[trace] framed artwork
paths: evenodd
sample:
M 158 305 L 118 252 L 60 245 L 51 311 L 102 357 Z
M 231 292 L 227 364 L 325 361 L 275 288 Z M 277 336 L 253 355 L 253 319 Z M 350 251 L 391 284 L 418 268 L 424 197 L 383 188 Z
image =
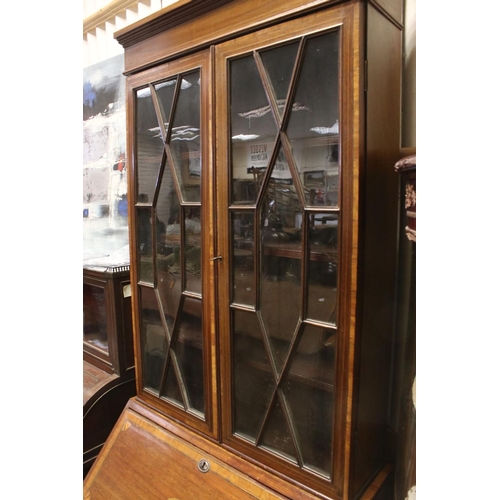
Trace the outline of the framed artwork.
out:
M 319 171 L 308 171 L 304 173 L 304 186 L 307 188 L 324 187 L 325 185 L 326 174 L 324 170 Z

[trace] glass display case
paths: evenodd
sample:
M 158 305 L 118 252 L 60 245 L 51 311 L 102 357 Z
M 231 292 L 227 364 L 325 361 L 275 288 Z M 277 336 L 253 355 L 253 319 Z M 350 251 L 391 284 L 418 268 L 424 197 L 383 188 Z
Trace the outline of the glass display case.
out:
M 95 460 L 115 423 L 128 400 L 135 395 L 135 367 L 133 349 L 131 307 L 130 276 L 128 257 L 128 247 L 106 257 L 85 261 L 83 268 L 83 464 L 84 478 Z
M 106 257 L 88 259 L 83 262 L 83 345 L 84 359 L 109 372 L 118 374 L 123 373 L 133 365 L 133 356 L 131 311 L 130 263 L 128 245 Z
M 96 464 L 84 490 L 96 495 L 112 471 L 121 482 L 132 469 L 145 471 L 146 462 L 139 458 L 127 469 L 117 471 L 114 448 L 148 450 L 146 435 L 155 434 L 159 460 L 147 461 L 148 477 L 156 477 L 155 494 L 176 498 L 197 496 L 185 483 L 209 482 L 222 475 L 248 492 L 252 483 L 259 498 L 386 499 L 394 460 L 387 410 L 391 391 L 397 240 L 397 183 L 392 169 L 399 153 L 401 2 L 384 0 L 385 10 L 364 1 L 222 1 L 212 4 L 199 0 L 165 11 L 117 34 L 126 56 L 131 233 L 131 273 L 138 393 L 120 417 L 103 459 Z M 187 447 L 200 459 L 197 469 L 176 462 L 171 474 L 189 478 L 183 482 L 160 478 L 161 457 Z M 145 476 L 135 473 L 133 491 L 146 487 Z M 230 493 L 217 491 L 217 498 L 233 498 Z

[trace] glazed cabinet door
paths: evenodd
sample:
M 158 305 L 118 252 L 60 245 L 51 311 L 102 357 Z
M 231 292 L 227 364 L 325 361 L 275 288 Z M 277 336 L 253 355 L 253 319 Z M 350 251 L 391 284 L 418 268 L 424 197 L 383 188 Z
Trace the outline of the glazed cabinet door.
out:
M 211 105 L 211 80 L 210 51 L 205 51 L 158 67 L 128 78 L 128 124 L 133 133 L 129 145 L 129 157 L 133 159 L 130 183 L 135 188 L 131 196 L 132 258 L 134 262 L 132 278 L 135 287 L 134 300 L 138 385 L 138 397 L 160 410 L 207 434 L 214 434 L 217 421 L 214 381 L 216 377 L 215 354 L 212 340 L 214 333 L 213 222 L 211 216 L 213 177 L 211 154 L 211 121 L 208 116 Z
M 349 438 L 348 407 L 351 343 L 351 302 L 342 299 L 350 294 L 353 275 L 347 256 L 353 257 L 353 179 L 357 165 L 353 134 L 354 85 L 347 64 L 352 64 L 353 31 L 348 6 L 316 14 L 254 33 L 216 47 L 217 96 L 225 96 L 217 101 L 218 147 L 218 180 L 223 188 L 218 191 L 219 245 L 226 260 L 221 263 L 220 295 L 223 438 L 226 444 L 313 489 L 331 495 L 342 494 L 346 472 L 345 442 Z

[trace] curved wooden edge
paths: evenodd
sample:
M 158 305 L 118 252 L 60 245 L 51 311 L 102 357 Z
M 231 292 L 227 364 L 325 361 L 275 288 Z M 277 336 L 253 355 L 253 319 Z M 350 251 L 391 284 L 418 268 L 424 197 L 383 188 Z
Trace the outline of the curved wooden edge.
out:
M 396 172 L 400 173 L 411 169 L 415 169 L 416 165 L 416 154 L 414 155 L 407 156 L 403 158 L 401 158 L 397 163 L 396 161 L 395 168 Z
M 84 360 L 83 365 L 83 381 L 84 385 L 83 394 L 83 411 L 84 415 L 98 398 L 111 387 L 120 382 L 120 377 L 116 374 L 107 372 L 99 368 Z
M 386 464 L 382 470 L 378 474 L 366 490 L 359 500 L 370 500 L 374 499 L 376 495 L 382 487 L 389 476 L 393 470 L 393 464 Z

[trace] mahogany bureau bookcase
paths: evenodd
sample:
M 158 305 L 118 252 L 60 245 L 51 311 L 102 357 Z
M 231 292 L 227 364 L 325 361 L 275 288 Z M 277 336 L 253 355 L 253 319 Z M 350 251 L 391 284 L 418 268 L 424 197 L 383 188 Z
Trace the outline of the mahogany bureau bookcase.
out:
M 391 498 L 391 478 L 394 465 L 394 432 L 389 425 L 397 250 L 398 180 L 393 167 L 399 157 L 402 3 L 398 0 L 361 1 L 303 0 L 183 0 L 114 34 L 124 48 L 127 83 L 127 108 L 132 306 L 138 395 L 130 400 L 83 484 L 85 499 L 227 499 L 231 498 L 344 499 Z

